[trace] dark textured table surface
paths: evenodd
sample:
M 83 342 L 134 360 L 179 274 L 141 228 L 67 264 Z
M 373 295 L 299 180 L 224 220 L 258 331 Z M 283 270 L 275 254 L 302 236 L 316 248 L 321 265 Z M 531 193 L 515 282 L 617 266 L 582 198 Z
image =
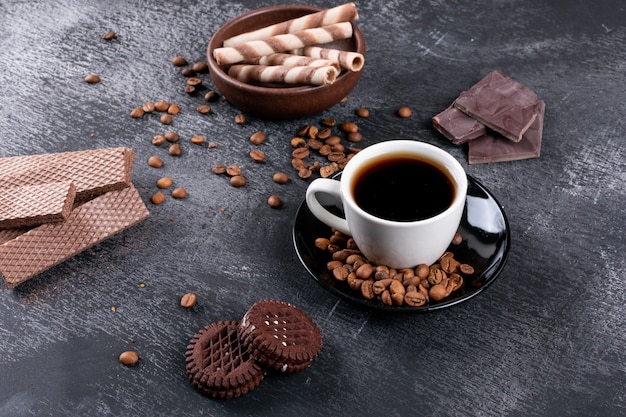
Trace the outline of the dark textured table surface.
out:
M 358 2 L 360 27 L 367 40 L 366 67 L 348 102 L 301 121 L 268 121 L 249 116 L 245 126 L 233 123 L 237 110 L 224 101 L 212 104 L 213 114 L 203 116 L 194 109 L 204 100 L 184 94 L 184 79 L 170 61 L 180 54 L 192 62 L 202 60 L 209 38 L 220 25 L 245 11 L 279 2 L 185 1 L 5 1 L 0 1 L 0 157 L 121 146 L 133 147 L 137 155 L 132 179 L 152 213 L 147 220 L 14 289 L 0 288 L 0 416 L 169 416 L 180 415 L 249 416 L 417 415 L 422 416 L 617 416 L 626 415 L 626 324 L 625 257 L 626 157 L 624 151 L 626 100 L 626 7 L 621 0 L 578 1 L 408 0 Z M 409 138 L 433 143 L 451 152 L 500 202 L 510 222 L 511 250 L 502 275 L 480 295 L 453 307 L 425 314 L 387 314 L 362 308 L 335 296 L 318 284 L 303 268 L 292 245 L 292 224 L 308 184 L 292 171 L 289 140 L 301 125 L 318 123 L 323 116 L 358 123 L 364 136 L 361 146 L 393 138 Z M 219 320 L 239 320 L 250 305 L 263 298 L 286 300 L 305 310 L 318 323 L 325 339 L 321 354 L 307 371 L 291 376 L 267 376 L 259 388 L 241 399 L 214 401 L 199 394 L 186 379 L 184 352 L 190 337 L 203 326 Z M 450 104 L 456 95 L 496 68 L 536 91 L 547 105 L 541 158 L 483 165 L 468 165 L 466 149 L 449 143 L 431 127 L 430 118 Z M 146 101 L 163 99 L 179 104 L 183 111 L 167 129 L 154 118 L 130 119 L 130 110 Z M 161 176 L 171 176 L 190 196 L 154 207 L 149 201 Z M 214 163 L 240 164 L 249 179 L 248 186 L 236 190 L 209 170 Z M 183 155 L 174 158 L 151 144 L 152 135 L 174 129 L 182 135 Z M 262 166 L 249 160 L 250 134 L 265 131 L 267 160 Z M 119 353 L 135 349 L 142 357 L 136 366 L 126 367 L 117 362 Z M 198 294 L 198 305 L 189 311 L 180 307 L 179 299 L 187 291 Z M 219 144 L 215 149 L 190 144 L 189 138 L 198 133 Z M 292 175 L 291 183 L 279 187 L 270 178 L 279 169 Z M 162 155 L 166 165 L 158 171 L 146 165 L 149 155 Z M 285 205 L 276 211 L 265 202 L 270 194 L 279 194 Z M 413 117 L 403 120 L 394 114 L 401 105 L 413 108 Z M 86 74 L 99 73 L 103 81 L 92 86 L 82 81 Z M 370 118 L 357 119 L 353 110 L 362 106 L 370 109 Z M 117 32 L 118 38 L 108 43 L 100 37 L 109 29 Z M 329 7 L 339 4 L 324 0 L 315 5 Z

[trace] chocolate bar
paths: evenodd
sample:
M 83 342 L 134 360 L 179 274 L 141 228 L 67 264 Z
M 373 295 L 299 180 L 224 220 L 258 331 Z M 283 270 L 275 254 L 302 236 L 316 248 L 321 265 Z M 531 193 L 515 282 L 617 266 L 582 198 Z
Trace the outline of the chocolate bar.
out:
M 486 129 L 484 125 L 453 106 L 449 107 L 432 118 L 433 126 L 454 144 L 459 145 L 482 136 L 486 134 Z
M 110 191 L 125 188 L 130 185 L 130 175 L 134 159 L 134 150 L 120 147 L 103 149 L 20 156 L 0 158 L 0 184 L 6 187 L 31 185 L 65 181 L 72 181 L 76 186 L 76 197 L 75 206 L 92 198 Z
M 59 182 L 0 188 L 0 229 L 19 228 L 23 227 L 36 226 L 41 224 L 62 221 L 68 217 L 72 209 L 76 193 L 76 186 L 70 181 Z
M 528 128 L 532 125 L 538 113 L 539 99 L 533 91 L 499 71 L 492 71 L 468 90 L 461 93 L 453 104 L 458 109 L 498 133 L 514 142 L 519 142 Z
M 490 132 L 481 137 L 468 142 L 468 160 L 469 164 L 475 164 L 518 160 L 532 158 L 540 156 L 545 108 L 545 103 L 539 100 L 538 114 L 530 128 L 525 132 L 521 141 L 517 142 L 513 142 L 504 138 L 496 133 Z
M 64 222 L 56 223 L 47 223 L 32 229 L 0 245 L 0 272 L 8 287 L 14 287 L 44 271 L 101 242 L 145 219 L 149 213 L 138 192 L 132 185 L 122 190 L 108 192 L 75 208 Z

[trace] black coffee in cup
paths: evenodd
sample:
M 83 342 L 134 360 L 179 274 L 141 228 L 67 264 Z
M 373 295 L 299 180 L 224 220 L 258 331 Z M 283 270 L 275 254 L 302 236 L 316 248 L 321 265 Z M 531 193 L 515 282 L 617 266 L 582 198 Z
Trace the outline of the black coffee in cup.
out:
M 392 154 L 372 159 L 355 172 L 354 180 L 351 186 L 354 199 L 359 207 L 368 213 L 379 218 L 399 222 L 409 222 L 427 219 L 443 212 L 452 204 L 456 190 L 455 183 L 443 168 L 433 161 L 400 154 L 396 155 Z

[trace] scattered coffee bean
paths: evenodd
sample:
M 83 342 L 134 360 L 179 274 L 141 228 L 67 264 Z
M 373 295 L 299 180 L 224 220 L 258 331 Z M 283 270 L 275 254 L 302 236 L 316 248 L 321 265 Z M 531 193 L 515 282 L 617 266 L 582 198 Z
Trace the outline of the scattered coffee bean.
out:
M 169 188 L 173 183 L 173 179 L 169 177 L 163 177 L 163 178 L 158 179 L 156 184 L 158 188 L 163 189 Z
M 182 56 L 175 56 L 172 60 L 172 64 L 175 66 L 180 67 L 184 66 L 188 64 L 187 60 Z
M 217 142 L 213 141 L 210 141 L 208 144 L 208 148 L 217 148 L 218 146 Z
M 126 351 L 122 353 L 121 353 L 119 357 L 119 362 L 126 366 L 131 366 L 137 363 L 139 359 L 139 356 L 137 352 L 133 351 Z
M 150 113 L 154 112 L 156 108 L 154 103 L 150 102 L 147 102 L 143 104 L 142 109 L 143 109 L 145 113 Z
M 204 100 L 210 102 L 214 102 L 218 100 L 219 99 L 219 95 L 216 91 L 212 90 L 210 90 L 205 94 L 204 99 Z
M 266 134 L 260 131 L 257 131 L 250 136 L 250 142 L 255 145 L 259 145 L 266 141 Z
M 356 143 L 360 142 L 362 140 L 363 136 L 361 132 L 351 132 L 347 134 L 346 138 L 349 142 Z
M 86 76 L 85 75 L 84 81 L 89 84 L 95 84 L 100 82 L 101 80 L 101 79 L 97 74 L 93 74 L 93 73 Z
M 197 73 L 194 69 L 187 67 L 181 69 L 181 75 L 184 77 L 194 77 L 198 74 Z
M 196 86 L 186 85 L 184 89 L 184 92 L 190 95 L 194 94 L 196 91 Z
M 166 140 L 171 143 L 175 143 L 179 141 L 181 139 L 180 138 L 179 134 L 173 131 L 168 131 L 163 135 Z
M 156 102 L 155 103 L 155 109 L 160 112 L 166 112 L 170 105 L 169 102 L 165 101 L 158 101 Z
M 359 130 L 358 125 L 352 122 L 345 122 L 340 125 L 340 130 L 345 133 L 349 133 L 356 132 Z
M 207 73 L 208 71 L 208 67 L 207 63 L 200 61 L 199 62 L 195 62 L 192 66 L 192 69 L 199 73 Z
M 198 105 L 196 109 L 199 113 L 204 114 L 209 114 L 211 111 L 211 106 L 207 105 Z
M 182 149 L 180 145 L 178 144 L 173 144 L 169 147 L 168 151 L 169 155 L 174 156 L 180 156 L 182 152 Z
M 461 244 L 463 239 L 461 234 L 457 232 L 454 236 L 452 240 L 452 244 L 456 246 L 457 245 Z
M 289 180 L 289 179 L 288 175 L 282 172 L 278 172 L 274 174 L 272 178 L 275 183 L 280 184 L 286 184 Z
M 168 108 L 167 111 L 168 114 L 172 115 L 176 115 L 180 113 L 180 108 L 179 106 L 175 104 L 171 104 Z
M 295 137 L 291 139 L 290 143 L 293 148 L 297 148 L 306 147 L 307 145 L 307 141 L 303 138 L 299 137 Z
M 159 205 L 163 203 L 166 199 L 165 195 L 163 193 L 159 192 L 156 193 L 151 196 L 151 202 L 156 205 Z
M 166 140 L 165 136 L 160 134 L 156 134 L 158 135 L 153 136 L 152 140 L 152 144 L 156 146 L 160 146 L 164 144 Z
M 166 113 L 160 116 L 160 122 L 165 125 L 170 125 L 173 121 L 173 119 L 171 115 Z
M 175 189 L 174 189 L 171 194 L 173 198 L 180 199 L 184 199 L 188 197 L 188 194 L 185 188 L 180 187 Z
M 145 113 L 143 109 L 140 107 L 136 107 L 130 112 L 130 116 L 133 118 L 139 118 L 143 117 Z
M 240 175 L 234 175 L 236 176 L 232 176 L 230 180 L 230 185 L 237 188 L 245 186 L 247 181 L 246 182 L 246 178 Z
M 332 127 L 336 126 L 337 122 L 335 119 L 327 117 L 328 118 L 324 118 L 321 120 L 321 124 L 326 127 Z
M 187 85 L 190 86 L 197 87 L 201 85 L 202 84 L 202 80 L 199 78 L 195 77 L 191 77 L 187 79 Z
M 223 174 L 227 172 L 227 169 L 225 165 L 223 164 L 216 164 L 212 166 L 212 172 L 219 175 Z
M 411 116 L 412 114 L 412 110 L 408 107 L 402 107 L 397 110 L 397 115 L 402 118 L 407 118 Z
M 294 149 L 292 153 L 292 157 L 298 159 L 303 159 L 309 156 L 310 152 L 308 148 L 304 147 L 299 147 L 295 149 Z
M 112 30 L 110 30 L 108 31 L 102 35 L 102 39 L 109 41 L 115 39 L 117 36 L 116 32 Z
M 355 114 L 359 117 L 365 118 L 369 116 L 369 110 L 361 107 L 355 111 Z
M 280 198 L 278 196 L 274 195 L 273 195 L 268 198 L 268 205 L 273 208 L 279 208 L 282 206 L 282 202 Z
M 155 168 L 159 168 L 163 166 L 163 162 L 161 158 L 157 156 L 151 156 L 148 160 L 148 165 L 151 167 Z
M 234 176 L 241 175 L 241 170 L 239 166 L 235 165 L 231 165 L 226 168 L 226 173 L 231 176 Z
M 234 119 L 236 124 L 241 124 L 239 125 L 245 124 L 246 120 L 246 118 L 244 114 L 237 114 Z
M 197 301 L 197 297 L 196 294 L 192 293 L 187 293 L 182 296 L 180 301 L 180 305 L 185 308 L 191 308 L 195 305 Z
M 266 158 L 265 154 L 261 150 L 255 149 L 251 151 L 250 150 L 249 156 L 256 162 L 264 162 Z
M 200 135 L 195 135 L 191 137 L 191 142 L 194 144 L 201 145 L 205 143 L 205 137 Z

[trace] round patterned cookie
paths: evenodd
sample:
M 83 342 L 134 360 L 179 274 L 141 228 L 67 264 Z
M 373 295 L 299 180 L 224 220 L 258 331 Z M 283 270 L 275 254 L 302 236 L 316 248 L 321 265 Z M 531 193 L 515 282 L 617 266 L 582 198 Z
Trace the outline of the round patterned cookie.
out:
M 207 326 L 202 329 L 190 340 L 186 352 L 186 370 L 190 381 L 200 392 L 213 398 L 227 399 L 239 397 L 249 392 L 258 386 L 263 379 L 265 372 L 255 361 L 238 337 L 238 329 L 239 323 L 235 321 L 221 321 Z
M 286 373 L 294 373 L 305 369 L 310 366 L 321 350 L 322 340 L 320 330 L 310 317 L 303 311 L 288 303 L 272 300 L 263 300 L 254 304 L 245 314 L 239 326 L 239 334 L 242 344 L 247 347 L 253 357 L 265 368 Z

